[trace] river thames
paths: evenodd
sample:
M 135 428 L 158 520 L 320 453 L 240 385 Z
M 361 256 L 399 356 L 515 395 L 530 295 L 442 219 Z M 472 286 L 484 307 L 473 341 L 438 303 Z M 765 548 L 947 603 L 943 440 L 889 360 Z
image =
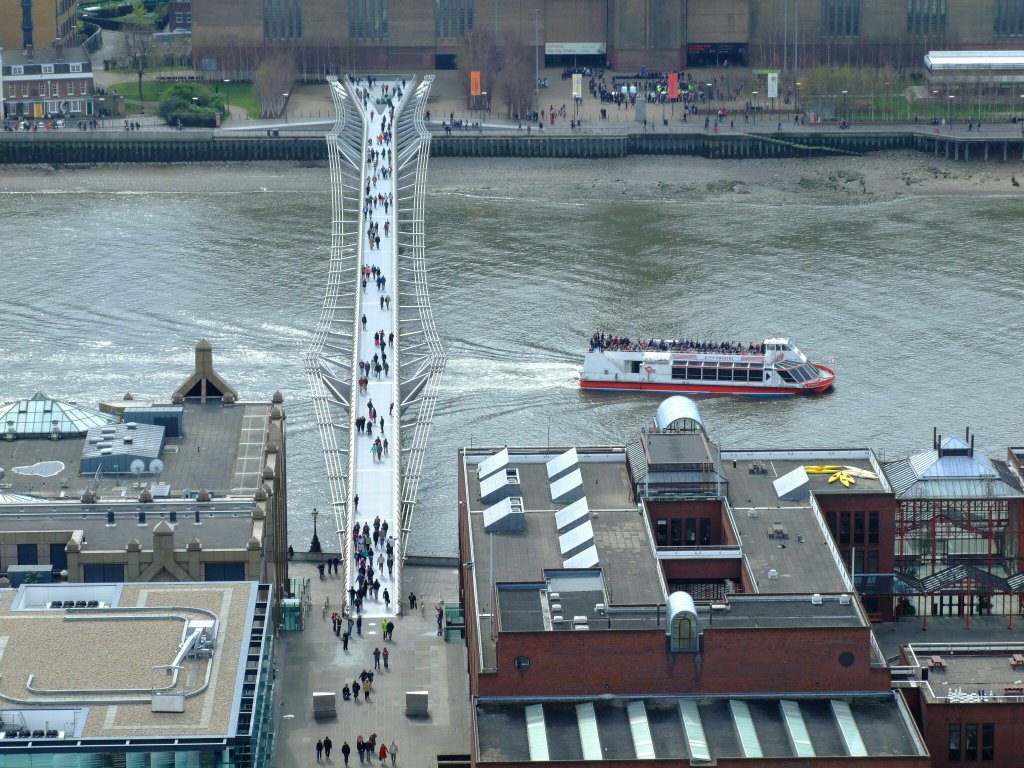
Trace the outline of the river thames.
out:
M 427 205 L 431 295 L 439 332 L 450 357 L 433 426 L 410 552 L 455 554 L 455 451 L 461 445 L 621 444 L 650 422 L 660 397 L 580 393 L 573 378 L 590 334 L 597 328 L 629 335 L 749 339 L 788 335 L 815 361 L 836 355 L 837 387 L 829 396 L 771 401 L 711 399 L 699 403 L 709 431 L 725 447 L 873 447 L 887 457 L 930 446 L 933 425 L 951 435 L 972 427 L 980 447 L 996 458 L 1024 440 L 1021 412 L 1024 395 L 1019 334 L 1024 317 L 1024 265 L 1019 244 L 1024 212 L 1019 200 L 962 183 L 959 193 L 897 195 L 841 165 L 733 163 L 706 179 L 707 162 L 671 158 L 585 162 L 432 160 Z M 321 303 L 330 228 L 326 168 L 260 166 L 123 168 L 0 175 L 3 289 L 1 402 L 40 392 L 89 404 L 130 391 L 139 399 L 166 399 L 192 368 L 192 345 L 204 336 L 213 342 L 216 368 L 246 397 L 265 399 L 280 388 L 288 414 L 291 540 L 299 550 L 308 546 L 311 508 L 328 506 L 323 465 L 301 360 Z M 918 174 L 904 185 L 928 185 L 945 173 L 901 156 L 900 173 Z M 872 159 L 885 178 L 884 158 Z

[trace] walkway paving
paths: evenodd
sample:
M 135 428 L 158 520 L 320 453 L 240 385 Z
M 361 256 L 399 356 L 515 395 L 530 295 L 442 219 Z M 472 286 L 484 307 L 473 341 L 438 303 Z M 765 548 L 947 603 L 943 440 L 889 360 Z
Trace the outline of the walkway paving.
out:
M 393 560 L 397 535 L 400 476 L 396 459 L 399 423 L 396 407 L 398 400 L 398 371 L 395 345 L 399 343 L 396 321 L 397 307 L 395 225 L 395 176 L 382 177 L 392 164 L 387 155 L 394 147 L 395 135 L 388 137 L 381 120 L 386 121 L 388 132 L 392 131 L 391 117 L 382 115 L 377 100 L 386 101 L 385 92 L 393 93 L 399 81 L 380 81 L 370 88 L 364 111 L 363 172 L 363 203 L 360 220 L 361 244 L 359 249 L 362 284 L 357 286 L 356 316 L 359 324 L 355 338 L 355 359 L 366 366 L 365 372 L 353 371 L 353 381 L 362 375 L 366 382 L 352 408 L 352 419 L 365 418 L 366 430 L 354 430 L 354 455 L 350 485 L 354 506 L 354 520 L 366 534 L 366 566 L 374 568 L 367 581 L 380 581 L 377 595 L 367 594 L 362 607 L 363 616 L 395 616 L 398 607 L 388 599 L 395 590 Z M 358 590 L 359 571 L 354 563 L 348 588 Z M 373 536 L 378 527 L 387 534 L 385 543 L 378 543 Z M 359 81 L 356 89 L 366 89 L 366 81 Z
M 332 630 L 331 613 L 336 609 L 341 577 L 318 578 L 315 562 L 291 562 L 290 576 L 311 579 L 314 614 L 307 619 L 305 631 L 280 633 L 276 652 L 278 675 L 278 739 L 275 766 L 315 765 L 315 743 L 329 735 L 335 749 L 328 764 L 343 765 L 341 746 L 346 740 L 352 749 L 350 765 L 359 765 L 355 751 L 356 737 L 377 733 L 379 743 L 398 745 L 397 767 L 436 767 L 438 754 L 469 754 L 470 726 L 466 647 L 463 642 L 445 643 L 436 633 L 434 605 L 439 599 L 458 601 L 457 574 L 452 566 L 407 566 L 403 576 L 409 589 L 422 597 L 421 608 L 398 617 L 392 641 L 382 640 L 378 619 L 365 620 L 362 636 L 354 634 L 347 651 Z M 374 670 L 373 649 L 389 648 L 389 668 L 376 671 L 369 700 L 344 701 L 340 690 L 346 685 L 350 686 L 363 670 Z M 312 716 L 312 692 L 336 691 L 338 717 L 316 720 Z M 428 717 L 406 717 L 405 691 L 428 691 L 429 711 Z M 325 598 L 331 601 L 325 618 L 323 609 Z

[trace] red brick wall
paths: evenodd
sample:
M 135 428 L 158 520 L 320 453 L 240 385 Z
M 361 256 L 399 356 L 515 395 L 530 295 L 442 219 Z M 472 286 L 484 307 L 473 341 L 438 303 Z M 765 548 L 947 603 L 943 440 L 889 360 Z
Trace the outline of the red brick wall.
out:
M 739 581 L 741 577 L 742 563 L 740 559 L 701 559 L 697 560 L 666 560 L 662 561 L 666 579 L 670 581 L 681 580 L 709 580 L 731 579 Z
M 648 502 L 647 507 L 652 531 L 657 531 L 656 522 L 659 519 L 669 520 L 676 519 L 684 520 L 691 519 L 711 518 L 711 546 L 719 546 L 725 544 L 735 544 L 735 538 L 729 530 L 729 526 L 725 520 L 725 512 L 722 503 L 717 500 L 690 500 L 673 502 Z
M 479 680 L 479 695 L 505 696 L 578 695 L 705 692 L 710 693 L 807 692 L 888 690 L 889 675 L 875 675 L 870 668 L 868 628 L 826 629 L 717 630 L 706 627 L 704 654 L 669 653 L 664 631 L 593 630 L 586 632 L 553 632 L 501 633 L 498 642 L 498 673 Z M 532 661 L 528 672 L 515 670 L 514 659 L 523 654 Z M 851 667 L 842 667 L 837 659 L 845 650 L 854 653 L 855 661 Z M 599 675 L 581 674 L 581 665 L 600 671 Z
M 926 704 L 922 698 L 922 704 L 919 711 L 921 730 L 929 752 L 932 757 L 931 765 L 937 768 L 952 766 L 974 765 L 1019 766 L 1024 765 L 1024 704 L 1012 703 L 944 704 Z M 979 749 L 977 758 L 972 761 L 950 761 L 948 750 L 948 729 L 950 724 L 963 724 L 977 723 L 979 731 Z M 981 725 L 992 722 L 995 726 L 995 748 L 993 761 L 980 762 Z M 961 746 L 963 746 L 963 728 L 961 728 Z

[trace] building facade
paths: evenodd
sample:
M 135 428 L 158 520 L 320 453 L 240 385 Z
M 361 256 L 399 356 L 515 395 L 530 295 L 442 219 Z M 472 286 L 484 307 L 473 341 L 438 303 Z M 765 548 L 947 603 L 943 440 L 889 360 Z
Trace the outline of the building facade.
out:
M 77 40 L 76 14 L 77 4 L 72 0 L 0 0 L 0 45 L 9 50 L 33 46 L 39 48 L 44 48 L 51 45 L 55 39 L 60 39 L 67 45 L 74 45 Z
M 254 55 L 244 51 L 288 46 L 303 62 L 299 69 L 314 77 L 318 67 L 424 70 L 454 68 L 461 41 L 473 31 L 539 48 L 546 66 L 610 65 L 619 72 L 663 71 L 696 66 L 750 65 L 776 68 L 822 64 L 871 64 L 920 67 L 923 55 L 932 49 L 1019 49 L 1024 41 L 1024 6 L 1020 0 L 657 0 L 493 0 L 229 0 L 196 0 L 193 6 L 195 42 L 205 70 L 233 74 L 232 68 L 249 67 Z
M 91 62 L 83 47 L 65 48 L 59 45 L 53 48 L 4 51 L 0 55 L 2 62 L 2 74 L 0 84 L 3 90 L 3 116 L 9 120 L 92 116 L 94 112 L 94 86 Z

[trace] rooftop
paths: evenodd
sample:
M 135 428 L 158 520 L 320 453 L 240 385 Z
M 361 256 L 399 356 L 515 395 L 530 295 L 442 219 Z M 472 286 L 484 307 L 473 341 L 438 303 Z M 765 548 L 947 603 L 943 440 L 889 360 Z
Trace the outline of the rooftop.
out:
M 812 601 L 812 595 L 788 596 L 742 595 L 730 595 L 727 610 L 712 610 L 706 606 L 699 609 L 700 618 L 704 629 L 825 628 L 848 627 L 866 627 L 868 623 L 853 599 L 844 602 L 844 596 L 849 597 L 848 593 L 834 594 L 820 594 L 820 605 Z
M 1003 462 L 994 462 L 982 453 L 975 451 L 973 443 L 957 437 L 937 437 L 933 438 L 933 449 L 913 454 L 906 458 L 885 463 L 884 471 L 897 498 L 970 498 L 1019 497 L 1024 496 L 1020 481 Z
M 25 585 L 17 591 L 0 592 L 0 613 L 5 629 L 5 646 L 0 662 L 0 719 L 31 730 L 44 727 L 59 731 L 57 738 L 125 740 L 190 737 L 232 737 L 236 733 L 251 632 L 265 624 L 265 595 L 258 604 L 259 585 L 254 582 L 210 583 L 88 584 Z M 163 666 L 176 661 L 182 641 L 205 622 L 213 639 L 213 654 L 182 657 L 182 670 L 176 675 Z M 96 601 L 102 607 L 73 609 L 47 607 L 55 600 Z M 154 690 L 160 689 L 171 711 L 155 711 Z M 29 746 L 29 742 L 12 742 L 9 729 L 0 740 L 0 747 Z M 174 708 L 175 696 L 185 697 L 178 701 L 181 711 Z
M 599 698 L 591 701 L 495 702 L 481 700 L 475 708 L 479 763 L 659 759 L 701 762 L 732 758 L 782 758 L 794 764 L 796 760 L 835 757 L 918 757 L 927 766 L 927 754 L 900 696 L 890 694 L 840 697 L 742 698 L 716 697 L 663 697 L 640 699 Z
M 3 66 L 41 64 L 66 63 L 82 63 L 84 72 L 91 72 L 91 62 L 89 56 L 83 47 L 63 47 L 62 54 L 58 59 L 56 48 L 33 48 L 30 59 L 24 49 L 12 49 L 3 51 Z
M 868 451 L 820 452 L 809 451 L 781 452 L 736 452 L 722 451 L 722 464 L 728 483 L 728 496 L 743 550 L 760 593 L 777 593 L 851 592 L 849 574 L 819 513 L 812 505 L 811 494 L 842 494 L 884 490 Z M 795 471 L 797 475 L 793 493 L 784 493 L 789 499 L 781 499 L 775 482 Z M 834 476 L 839 472 L 845 473 L 849 486 Z
M 223 404 L 218 399 L 205 403 L 188 399 L 184 404 L 185 435 L 181 437 L 167 437 L 161 458 L 163 466 L 158 476 L 147 474 L 131 481 L 166 484 L 165 493 L 178 498 L 184 491 L 205 489 L 216 495 L 251 495 L 257 487 L 271 405 L 267 403 Z M 41 438 L 0 441 L 0 465 L 5 471 L 0 488 L 8 493 L 29 495 L 49 499 L 78 499 L 86 489 L 94 490 L 99 499 L 112 501 L 135 500 L 141 488 L 123 477 L 129 467 L 119 470 L 122 474 L 80 475 L 79 462 L 87 446 L 87 438 L 81 437 L 62 437 L 59 441 Z
M 927 700 L 931 703 L 1002 702 L 1020 703 L 1024 694 L 1024 644 L 1019 643 L 978 645 L 962 644 L 912 644 L 903 647 L 903 654 L 909 665 L 928 670 L 928 680 L 923 680 L 923 674 L 919 672 L 917 678 Z M 933 656 L 941 659 L 941 664 L 932 663 Z

